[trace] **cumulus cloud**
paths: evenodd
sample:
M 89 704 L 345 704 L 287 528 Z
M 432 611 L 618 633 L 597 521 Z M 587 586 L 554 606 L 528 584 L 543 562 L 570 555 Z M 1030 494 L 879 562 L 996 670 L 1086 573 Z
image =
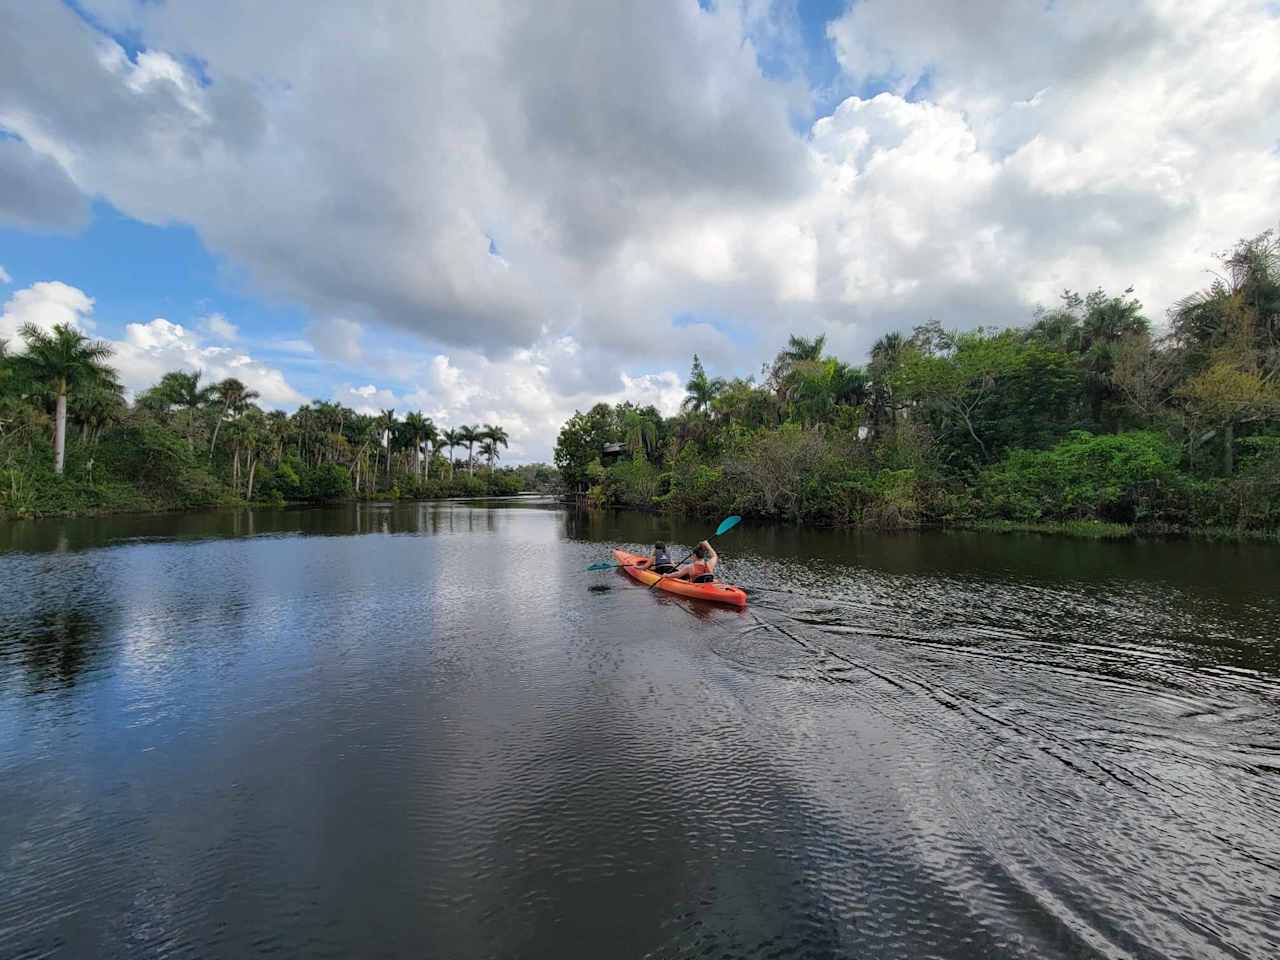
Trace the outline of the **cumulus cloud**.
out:
M 203 318 L 199 323 L 206 331 L 216 338 L 226 341 L 236 341 L 239 337 L 239 328 L 220 313 L 213 313 Z
M 1065 287 L 1135 287 L 1152 313 L 1202 283 L 1213 253 L 1276 222 L 1280 197 L 1280 17 L 1269 0 L 1027 4 L 862 0 L 827 28 L 847 88 L 863 90 L 811 124 L 793 122 L 809 91 L 764 76 L 758 54 L 801 68 L 806 58 L 789 3 L 668 0 L 621 6 L 584 1 L 423 3 L 383 0 L 314 18 L 302 0 L 211 5 L 84 0 L 97 22 L 143 41 L 134 58 L 62 4 L 15 4 L 0 12 L 0 126 L 16 135 L 7 151 L 69 181 L 66 197 L 101 196 L 138 220 L 191 223 L 209 247 L 246 271 L 256 291 L 301 304 L 312 318 L 305 340 L 354 384 L 394 382 L 397 408 L 410 399 L 450 420 L 514 419 L 526 449 L 549 449 L 558 417 L 597 398 L 625 396 L 635 383 L 669 403 L 693 351 L 721 373 L 750 372 L 792 332 L 828 333 L 831 345 L 855 359 L 883 331 L 936 318 L 949 325 L 1018 322 Z M 407 349 L 383 349 L 388 331 L 415 334 Z
M 235 377 L 260 394 L 260 402 L 266 406 L 289 408 L 302 403 L 302 396 L 290 386 L 281 370 L 266 365 L 247 354 L 226 346 L 208 345 L 192 330 L 161 317 L 146 323 L 131 323 L 126 326 L 123 340 L 110 342 L 115 352 L 110 363 L 119 371 L 122 381 L 134 394 L 153 385 L 166 373 L 178 369 L 203 371 L 206 382 L 216 382 L 229 377 Z
M 87 334 L 95 327 L 91 316 L 95 301 L 82 291 L 59 281 L 42 281 L 15 292 L 6 303 L 0 318 L 0 337 L 10 341 L 13 348 L 18 348 L 21 342 L 17 335 L 24 324 L 31 323 L 49 333 L 55 325 L 66 324 Z
M 0 265 L 0 284 L 4 284 L 6 285 L 12 283 L 12 277 L 2 265 Z
M 577 409 L 585 409 L 598 402 L 652 404 L 665 414 L 675 414 L 684 396 L 683 378 L 672 372 L 629 375 L 625 372 L 606 376 L 588 386 L 564 388 L 556 372 L 584 352 L 569 338 L 560 338 L 496 361 L 474 352 L 461 351 L 407 360 L 414 373 L 405 376 L 412 387 L 399 391 L 369 383 L 362 386 L 342 385 L 333 398 L 363 413 L 372 414 L 391 407 L 401 415 L 414 410 L 421 411 L 441 428 L 455 428 L 467 424 L 499 423 L 510 433 L 510 447 L 502 453 L 506 462 L 549 461 L 559 426 Z
M 122 340 L 106 340 L 113 352 L 110 363 L 117 371 L 123 384 L 135 394 L 154 385 L 165 373 L 179 369 L 203 371 L 209 383 L 233 376 L 260 392 L 263 404 L 278 407 L 293 407 L 302 401 L 301 395 L 289 385 L 283 372 L 230 347 L 207 344 L 192 330 L 163 318 L 155 318 L 148 323 L 127 323 Z M 21 349 L 22 341 L 16 335 L 23 324 L 30 322 L 47 331 L 62 322 L 91 335 L 95 325 L 92 317 L 95 301 L 82 290 L 58 281 L 43 281 L 13 293 L 0 316 L 0 338 L 11 340 L 13 349 Z

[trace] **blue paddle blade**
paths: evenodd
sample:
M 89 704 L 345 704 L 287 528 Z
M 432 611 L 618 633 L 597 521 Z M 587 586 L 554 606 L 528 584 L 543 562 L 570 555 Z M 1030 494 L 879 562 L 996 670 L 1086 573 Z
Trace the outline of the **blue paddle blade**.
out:
M 719 526 L 716 531 L 715 536 L 720 536 L 728 531 L 738 524 L 741 520 L 741 516 L 729 516 Z
M 588 571 L 596 571 L 612 569 L 619 565 L 603 562 L 594 564 L 585 569 Z

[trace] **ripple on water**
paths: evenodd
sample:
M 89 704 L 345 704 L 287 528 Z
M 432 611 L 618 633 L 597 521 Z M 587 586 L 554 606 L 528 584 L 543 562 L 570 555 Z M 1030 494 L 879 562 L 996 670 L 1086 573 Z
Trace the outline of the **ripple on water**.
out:
M 859 540 L 855 557 L 824 533 L 793 555 L 753 549 L 749 529 L 726 569 L 752 591 L 745 613 L 643 591 L 618 573 L 587 581 L 582 570 L 659 518 L 608 519 L 582 540 L 578 514 L 413 503 L 315 515 L 255 515 L 272 538 L 113 540 L 110 549 L 0 555 L 0 870 L 0 956 L 207 956 L 212 955 L 1262 957 L 1280 953 L 1274 921 L 1280 857 L 1280 728 L 1276 685 L 1280 606 L 1228 584 L 1217 590 L 1153 575 L 1119 549 L 1074 547 L 1067 573 L 946 557 L 946 540 Z M 1073 572 L 1091 556 L 1105 575 Z

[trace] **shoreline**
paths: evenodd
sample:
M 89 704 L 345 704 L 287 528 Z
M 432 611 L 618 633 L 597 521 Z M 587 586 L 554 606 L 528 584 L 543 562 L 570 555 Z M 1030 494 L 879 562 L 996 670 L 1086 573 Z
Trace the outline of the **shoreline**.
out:
M 842 528 L 823 525 L 798 524 L 813 529 L 842 529 L 888 535 L 927 531 L 984 533 L 996 535 L 1016 534 L 1058 537 L 1068 539 L 1117 542 L 1189 540 L 1224 543 L 1263 543 L 1280 544 L 1280 530 L 1243 530 L 1215 527 L 1204 528 L 1112 523 L 1091 520 L 1034 522 L 999 520 L 975 520 L 951 523 L 937 522 L 908 527 L 851 526 Z M 261 502 L 174 507 L 153 506 L 136 509 L 111 509 L 55 513 L 26 517 L 11 516 L 0 513 L 0 525 L 61 520 L 81 520 L 136 516 L 188 515 L 221 511 L 329 508 L 352 504 L 379 504 L 461 502 L 484 500 L 510 501 L 537 498 L 551 499 L 565 506 L 592 509 L 574 498 L 548 492 L 526 491 L 518 494 L 485 496 L 389 497 L 348 498 L 321 502 L 303 501 Z M 603 508 L 651 514 L 664 514 L 660 509 L 628 506 Z M 794 526 L 772 520 L 768 526 Z

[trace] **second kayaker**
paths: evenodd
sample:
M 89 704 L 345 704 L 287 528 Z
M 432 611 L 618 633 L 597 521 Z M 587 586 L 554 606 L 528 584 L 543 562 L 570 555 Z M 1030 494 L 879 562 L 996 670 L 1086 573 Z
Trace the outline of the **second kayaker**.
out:
M 673 576 L 677 578 L 688 580 L 695 583 L 706 583 L 714 581 L 714 573 L 718 563 L 718 554 L 705 539 L 698 544 L 694 551 L 694 561 L 681 567 Z
M 678 568 L 672 560 L 665 542 L 659 541 L 654 544 L 651 560 L 651 569 L 660 574 L 674 574 Z

